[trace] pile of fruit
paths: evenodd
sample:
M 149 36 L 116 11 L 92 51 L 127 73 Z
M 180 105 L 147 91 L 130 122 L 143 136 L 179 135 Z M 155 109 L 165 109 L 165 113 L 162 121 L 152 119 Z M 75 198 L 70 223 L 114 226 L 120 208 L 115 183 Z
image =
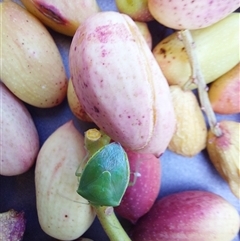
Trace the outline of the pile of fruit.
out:
M 127 1 L 115 0 L 116 10 L 103 10 L 96 0 L 82 0 L 78 2 L 22 0 L 18 1 L 4 0 L 0 2 L 1 66 L 1 154 L 0 179 L 4 205 L 1 209 L 0 220 L 4 228 L 0 230 L 0 240 L 28 240 L 32 225 L 39 225 L 43 236 L 39 232 L 38 240 L 81 240 L 100 239 L 92 227 L 98 225 L 110 241 L 152 241 L 197 240 L 237 241 L 240 225 L 240 159 L 240 91 L 239 58 L 239 2 L 234 0 L 227 2 L 222 1 L 156 0 Z M 195 173 L 209 181 L 207 172 L 213 172 L 228 193 L 229 199 L 209 186 L 190 185 Z M 36 210 L 36 217 L 24 214 L 26 210 L 19 210 L 12 200 L 16 190 L 17 200 L 31 204 Z M 186 169 L 187 174 L 183 168 L 200 158 L 207 167 L 203 170 Z M 166 183 L 168 172 L 171 178 L 189 178 L 189 183 L 179 188 L 173 179 Z M 30 193 L 20 191 L 27 188 L 29 179 L 34 187 Z M 54 128 L 47 133 L 48 123 L 54 123 Z M 179 162 L 176 166 L 171 165 L 171 157 Z M 154 32 L 165 36 L 158 39 L 154 37 Z M 171 191 L 170 182 L 175 186 Z

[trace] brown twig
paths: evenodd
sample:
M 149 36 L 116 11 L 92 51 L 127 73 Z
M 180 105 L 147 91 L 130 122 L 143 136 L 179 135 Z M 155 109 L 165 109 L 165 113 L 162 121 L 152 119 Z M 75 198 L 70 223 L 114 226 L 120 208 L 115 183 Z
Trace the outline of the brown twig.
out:
M 195 44 L 191 34 L 189 30 L 183 30 L 179 33 L 181 33 L 181 37 L 183 42 L 185 46 L 185 48 L 189 58 L 190 64 L 192 71 L 192 75 L 191 77 L 193 82 L 197 85 L 198 89 L 198 93 L 202 109 L 203 109 L 207 117 L 211 131 L 218 137 L 222 135 L 222 132 L 218 124 L 215 114 L 213 110 L 208 96 L 207 89 L 208 89 L 204 78 L 201 71 L 197 56 L 195 50 Z

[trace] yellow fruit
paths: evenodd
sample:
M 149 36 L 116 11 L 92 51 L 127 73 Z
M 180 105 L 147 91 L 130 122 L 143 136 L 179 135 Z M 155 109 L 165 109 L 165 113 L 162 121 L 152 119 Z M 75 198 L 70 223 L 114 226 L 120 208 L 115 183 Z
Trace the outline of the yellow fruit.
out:
M 237 64 L 236 66 L 226 73 L 213 82 L 210 86 L 208 94 L 213 110 L 217 113 L 222 114 L 230 114 L 239 113 L 240 111 L 240 64 Z
M 139 29 L 146 41 L 150 49 L 152 49 L 152 36 L 149 30 L 147 23 L 143 22 L 135 21 L 135 22 Z
M 66 95 L 67 87 L 67 78 L 61 56 L 57 47 L 53 39 L 43 24 L 39 20 L 18 4 L 11 1 L 4 1 L 0 3 L 1 12 L 0 10 L 1 41 L 1 54 L 0 58 L 1 62 L 1 80 L 19 99 L 31 105 L 44 108 L 56 106 L 62 102 Z
M 149 11 L 148 6 L 148 0 L 115 0 L 117 7 L 120 13 L 123 13 L 129 15 L 133 20 L 137 21 L 146 22 L 152 20 L 153 20 L 153 18 Z
M 76 171 L 82 172 L 84 165 L 84 159 L 86 155 L 86 151 L 84 147 L 84 138 L 75 127 L 72 121 L 68 121 L 53 132 L 43 144 L 39 152 L 36 163 L 35 172 L 36 202 L 38 218 L 39 223 L 43 231 L 50 236 L 58 240 L 74 240 L 81 236 L 91 225 L 96 215 L 94 211 L 87 201 L 76 192 L 79 181 L 75 174 Z
M 79 119 L 83 121 L 90 122 L 92 122 L 91 118 L 88 115 L 85 111 L 78 98 L 75 92 L 72 82 L 71 78 L 70 78 L 68 83 L 67 98 L 69 106 L 74 115 Z
M 219 137 L 215 136 L 210 130 L 208 134 L 207 149 L 210 159 L 218 172 L 228 183 L 233 193 L 236 197 L 240 199 L 240 167 L 239 163 L 240 151 L 240 123 L 232 121 L 220 121 L 219 126 L 222 131 L 222 135 Z
M 240 13 L 232 13 L 231 15 L 213 25 L 202 29 L 190 31 L 194 41 L 196 49 L 195 48 L 201 70 L 206 83 L 210 83 L 234 67 L 240 61 L 239 54 L 240 50 L 239 43 L 239 19 Z M 191 69 L 188 57 L 183 43 L 179 37 L 179 32 L 175 32 L 163 40 L 153 49 L 153 53 L 169 84 L 172 85 L 176 84 L 183 86 L 188 82 L 191 75 Z M 196 88 L 196 85 L 192 85 L 191 88 Z
M 178 85 L 170 86 L 171 95 L 177 121 L 176 129 L 174 134 L 169 144 L 168 149 L 176 153 L 181 155 L 190 157 L 196 155 L 206 147 L 207 133 L 207 129 L 206 124 L 201 108 L 200 108 L 196 97 L 191 90 L 183 91 Z

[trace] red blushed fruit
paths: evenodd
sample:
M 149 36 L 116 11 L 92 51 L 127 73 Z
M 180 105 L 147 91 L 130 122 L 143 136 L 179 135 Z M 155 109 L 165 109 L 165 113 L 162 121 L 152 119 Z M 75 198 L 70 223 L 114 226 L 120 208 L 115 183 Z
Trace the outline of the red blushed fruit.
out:
M 130 169 L 131 174 L 130 179 L 130 184 L 125 193 L 121 202 L 120 206 L 115 208 L 116 213 L 122 217 L 134 223 L 142 216 L 148 212 L 156 200 L 160 189 L 161 179 L 161 167 L 160 160 L 151 154 L 132 152 L 134 151 L 126 151 L 129 159 Z M 134 181 L 134 175 L 136 178 Z
M 220 196 L 210 192 L 204 191 L 185 191 L 170 195 L 156 201 L 150 211 L 140 219 L 133 228 L 130 236 L 132 241 L 204 241 L 208 240 L 225 241 L 232 240 L 237 234 L 239 230 L 239 226 L 240 222 L 238 212 L 232 205 Z

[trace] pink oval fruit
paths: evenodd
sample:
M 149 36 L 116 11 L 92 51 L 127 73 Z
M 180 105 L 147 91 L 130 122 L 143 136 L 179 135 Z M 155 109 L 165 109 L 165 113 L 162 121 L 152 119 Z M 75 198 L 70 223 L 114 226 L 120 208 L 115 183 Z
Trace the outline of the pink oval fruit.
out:
M 152 153 L 157 156 L 163 153 L 166 149 L 174 131 L 176 122 L 168 84 L 158 65 L 141 32 L 132 19 L 126 15 L 115 12 L 101 12 L 87 19 L 78 29 L 74 37 L 70 48 L 69 61 L 71 76 L 74 88 L 79 99 L 88 115 L 98 126 L 101 129 L 115 141 L 120 142 L 122 146 L 128 149 L 141 152 Z
M 1 152 L 0 175 L 10 176 L 19 175 L 29 170 L 30 168 L 35 162 L 39 149 L 39 138 L 37 130 L 32 118 L 28 110 L 22 101 L 15 96 L 3 83 L 0 83 L 1 114 L 0 125 L 1 131 L 0 146 Z
M 131 177 L 130 179 L 131 185 L 127 189 L 119 206 L 115 208 L 116 212 L 121 216 L 129 220 L 134 223 L 142 216 L 148 212 L 156 200 L 160 189 L 161 179 L 161 169 L 160 160 L 151 154 L 143 153 L 138 153 L 131 151 L 126 151 L 129 160 Z

